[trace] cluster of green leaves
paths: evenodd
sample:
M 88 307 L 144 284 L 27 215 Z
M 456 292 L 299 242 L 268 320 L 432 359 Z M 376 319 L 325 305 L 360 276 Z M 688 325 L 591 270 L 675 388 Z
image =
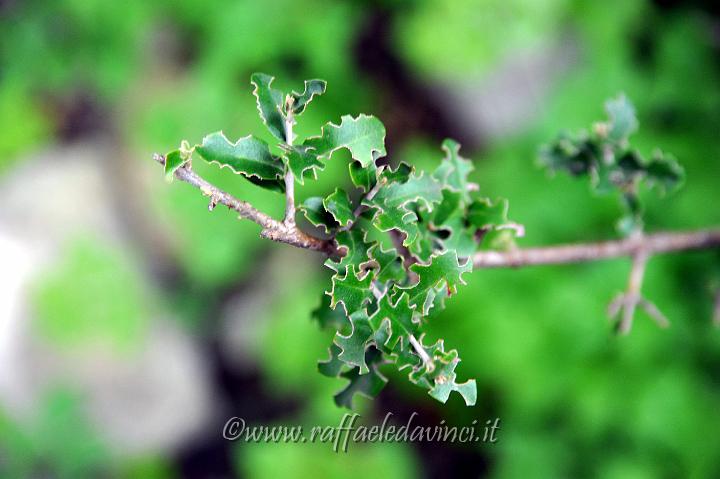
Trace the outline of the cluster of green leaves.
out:
M 321 326 L 336 331 L 328 361 L 319 364 L 321 374 L 346 378 L 350 382 L 335 398 L 337 405 L 351 407 L 355 393 L 374 397 L 387 382 L 378 369 L 383 363 L 392 362 L 401 370 L 407 370 L 410 381 L 428 390 L 431 396 L 445 403 L 452 391 L 458 391 L 469 406 L 476 402 L 475 380 L 457 383 L 455 370 L 460 360 L 457 350 L 446 350 L 442 340 L 424 345 L 422 329 L 429 317 L 444 308 L 445 299 L 454 294 L 473 264 L 469 258 L 481 245 L 510 246 L 516 230 L 507 218 L 507 201 L 492 201 L 479 195 L 477 186 L 467 179 L 474 166 L 459 154 L 460 145 L 450 139 L 444 142 L 445 157 L 432 172 L 419 171 L 405 162 L 393 168 L 376 161 L 385 156 L 385 128 L 379 119 L 369 115 L 343 116 L 338 124 L 326 123 L 319 134 L 295 143 L 287 126 L 293 123 L 314 97 L 325 93 L 325 81 L 307 80 L 303 92 L 286 94 L 272 87 L 273 77 L 257 73 L 251 77 L 259 113 L 266 127 L 279 142 L 274 148 L 251 134 L 232 143 L 222 132 L 212 133 L 192 147 L 186 142 L 166 155 L 166 173 L 171 179 L 176 170 L 192 160 L 193 154 L 210 163 L 227 168 L 257 185 L 281 193 L 285 188 L 283 177 L 291 170 L 297 183 L 304 185 L 340 149 L 348 150 L 353 160 L 349 163 L 350 192 L 338 187 L 326 197 L 309 197 L 298 208 L 312 225 L 336 242 L 338 253 L 325 263 L 333 272 L 330 291 L 324 295 L 321 307 L 314 313 Z
M 637 149 L 632 148 L 629 143 L 629 137 L 639 128 L 634 107 L 623 94 L 616 98 L 606 102 L 605 107 L 608 117 L 607 121 L 596 123 L 590 132 L 584 130 L 574 134 L 562 132 L 555 141 L 541 149 L 539 159 L 540 163 L 552 171 L 565 171 L 576 177 L 589 177 L 594 191 L 601 194 L 617 192 L 621 195 L 624 214 L 618 224 L 618 230 L 625 236 L 642 230 L 642 209 L 639 197 L 639 187 L 643 183 L 663 194 L 674 191 L 681 186 L 684 179 L 684 171 L 673 156 L 656 149 L 649 159 L 642 156 Z

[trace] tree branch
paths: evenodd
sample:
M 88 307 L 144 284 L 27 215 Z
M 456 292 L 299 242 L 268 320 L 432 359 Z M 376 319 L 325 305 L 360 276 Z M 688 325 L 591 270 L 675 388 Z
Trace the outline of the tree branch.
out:
M 473 256 L 474 268 L 496 268 L 585 262 L 632 255 L 641 248 L 649 255 L 677 251 L 707 249 L 720 247 L 720 229 L 706 229 L 704 230 L 677 232 L 664 232 L 646 235 L 640 237 L 593 243 L 570 244 L 531 248 L 520 248 L 508 251 L 480 251 Z M 337 248 L 334 240 L 325 240 L 311 236 L 298 229 L 294 224 L 290 226 L 283 221 L 279 221 L 258 210 L 248 203 L 240 200 L 212 185 L 196 173 L 188 165 L 175 170 L 175 178 L 196 187 L 206 196 L 210 196 L 210 210 L 217 204 L 222 204 L 239 213 L 240 217 L 254 222 L 262 227 L 261 237 L 301 248 L 322 252 L 328 255 L 337 254 Z M 391 230 L 391 238 L 403 257 L 406 267 L 417 261 L 402 244 L 402 233 Z M 164 155 L 155 154 L 152 158 L 162 165 L 166 164 Z
M 293 225 L 289 226 L 285 222 L 281 222 L 258 210 L 248 203 L 240 200 L 212 185 L 192 170 L 190 166 L 184 166 L 177 169 L 174 175 L 178 180 L 185 182 L 199 189 L 203 195 L 210 197 L 210 210 L 217 204 L 222 204 L 235 211 L 243 218 L 254 222 L 262 227 L 261 236 L 271 240 L 288 244 L 300 248 L 323 252 L 328 255 L 336 253 L 336 247 L 334 242 L 313 237 L 303 232 Z M 166 164 L 164 155 L 154 154 L 153 159 L 162 165 Z
M 506 251 L 483 251 L 476 253 L 473 257 L 474 268 L 488 268 L 519 267 L 537 265 L 562 264 L 593 261 L 626 256 L 632 256 L 639 250 L 643 250 L 649 255 L 678 251 L 706 249 L 720 247 L 720 229 L 707 229 L 703 230 L 680 232 L 663 232 L 618 240 L 592 243 L 569 244 L 530 248 L 522 248 Z

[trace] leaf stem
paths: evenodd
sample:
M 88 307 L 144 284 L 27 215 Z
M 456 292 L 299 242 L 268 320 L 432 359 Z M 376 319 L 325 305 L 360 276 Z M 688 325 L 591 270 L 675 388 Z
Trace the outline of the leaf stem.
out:
M 435 370 L 435 365 L 433 361 L 419 342 L 412 333 L 409 336 L 409 340 L 411 344 L 424 363 L 427 372 L 431 372 Z
M 285 211 L 284 224 L 291 228 L 295 228 L 295 218 L 296 210 L 295 206 L 294 189 L 295 179 L 292 171 L 288 165 L 286 165 L 285 181 L 286 197 L 286 206 Z M 285 138 L 287 146 L 292 146 L 294 138 L 293 129 L 295 120 L 292 108 L 295 99 L 289 94 L 286 99 L 285 106 L 286 113 L 284 122 L 285 128 Z

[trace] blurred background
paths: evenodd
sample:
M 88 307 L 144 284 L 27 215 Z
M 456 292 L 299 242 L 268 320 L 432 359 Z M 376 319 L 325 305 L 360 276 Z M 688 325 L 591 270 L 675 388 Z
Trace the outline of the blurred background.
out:
M 720 258 L 717 252 L 695 252 L 652 258 L 643 290 L 671 319 L 671 329 L 660 330 L 640 312 L 629 337 L 614 338 L 604 312 L 608 301 L 625 286 L 629 264 L 623 259 L 593 264 L 475 272 L 427 334 L 461 350 L 460 378 L 478 378 L 478 405 L 467 409 L 458 395 L 442 406 L 388 367 L 389 384 L 377 400 L 355 399 L 365 424 L 379 424 L 388 411 L 402 424 L 416 410 L 416 424 L 462 424 L 501 417 L 497 444 L 351 444 L 347 454 L 335 454 L 327 444 L 248 444 L 222 440 L 222 425 L 234 415 L 256 425 L 336 425 L 346 411 L 336 408 L 331 397 L 344 383 L 318 375 L 315 362 L 326 357 L 331 338 L 310 319 L 330 278 L 319 255 L 260 240 L 258 227 L 222 209 L 208 213 L 206 199 L 184 183 L 168 184 L 150 156 L 222 128 L 231 139 L 251 133 L 270 139 L 257 116 L 248 76 L 256 70 L 273 74 L 282 89 L 301 88 L 303 78 L 326 78 L 328 93 L 314 102 L 296 129 L 302 138 L 346 113 L 376 114 L 386 123 L 389 158 L 428 168 L 441 159 L 440 140 L 455 137 L 477 167 L 472 177 L 489 197 L 509 197 L 511 218 L 527 227 L 521 246 L 612 237 L 620 210 L 616 197 L 592 197 L 587 184 L 561 175 L 551 180 L 533 164 L 538 146 L 563 129 L 579 129 L 604 118 L 603 100 L 624 91 L 635 103 L 642 125 L 634 143 L 647 155 L 655 145 L 675 154 L 687 170 L 686 188 L 670 198 L 647 195 L 646 229 L 686 229 L 717 225 L 720 181 L 720 10 L 716 2 L 531 0 L 227 1 L 1 0 L 0 5 L 0 477 L 56 477 L 222 478 L 231 477 L 578 477 L 635 478 L 720 477 L 720 332 L 711 324 L 713 292 L 720 287 Z M 218 185 L 280 217 L 283 199 L 198 162 L 198 172 Z M 338 183 L 349 183 L 346 158 L 336 155 L 315 183 L 300 189 L 299 198 L 330 193 Z

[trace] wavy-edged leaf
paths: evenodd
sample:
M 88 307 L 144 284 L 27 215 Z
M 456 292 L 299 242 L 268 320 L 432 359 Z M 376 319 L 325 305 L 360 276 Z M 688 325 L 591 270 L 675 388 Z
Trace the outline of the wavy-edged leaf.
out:
M 323 200 L 323 206 L 334 218 L 341 226 L 345 227 L 349 225 L 355 218 L 352 206 L 347 192 L 337 187 L 334 192 Z
M 304 85 L 304 90 L 301 94 L 294 91 L 291 94 L 293 101 L 293 105 L 292 110 L 295 115 L 301 115 L 305 110 L 308 104 L 312 101 L 315 96 L 319 96 L 325 93 L 327 84 L 324 80 L 316 79 L 305 80 Z
M 392 208 L 398 208 L 412 202 L 416 202 L 425 206 L 428 211 L 432 211 L 434 205 L 440 203 L 442 200 L 441 184 L 434 178 L 422 172 L 420 175 L 412 174 L 408 177 L 407 181 L 403 183 L 394 182 L 380 189 L 372 202 L 366 203 L 370 206 L 377 206 L 384 210 Z
M 375 243 L 366 241 L 366 233 L 360 228 L 353 228 L 338 233 L 335 238 L 338 248 L 344 255 L 337 262 L 331 258 L 326 261 L 325 265 L 339 274 L 343 274 L 348 266 L 352 265 L 357 272 L 361 272 L 361 265 L 368 260 L 368 250 Z
M 307 171 L 311 172 L 316 178 L 316 171 L 324 169 L 324 165 L 311 148 L 299 145 L 289 146 L 285 144 L 280 145 L 284 152 L 284 158 L 288 167 L 292 172 L 296 181 L 304 186 L 304 181 Z
M 253 93 L 256 98 L 258 111 L 263 122 L 274 137 L 283 142 L 286 142 L 285 131 L 284 116 L 282 112 L 283 100 L 283 93 L 279 90 L 270 87 L 275 77 L 262 73 L 255 73 L 251 75 L 251 83 L 255 86 Z
M 365 361 L 365 353 L 368 346 L 372 340 L 373 332 L 368 317 L 367 312 L 364 310 L 357 310 L 350 315 L 351 330 L 348 335 L 336 334 L 334 341 L 341 351 L 338 355 L 338 359 L 349 366 L 358 367 L 360 375 L 368 373 L 368 367 Z
M 402 259 L 398 254 L 396 248 L 391 248 L 388 250 L 383 250 L 380 244 L 376 242 L 368 251 L 369 260 L 360 265 L 362 271 L 374 271 L 376 281 L 383 283 L 390 281 L 397 283 L 401 282 L 405 279 L 406 274 L 403 268 L 403 263 Z
M 355 312 L 365 308 L 366 303 L 370 302 L 372 295 L 370 288 L 372 280 L 372 275 L 368 274 L 361 279 L 357 279 L 355 266 L 351 264 L 347 266 L 344 276 L 337 274 L 332 277 L 332 289 L 328 294 L 331 298 L 330 306 L 334 309 L 341 303 L 348 317 Z
M 196 145 L 195 150 L 205 161 L 216 164 L 222 167 L 227 167 L 237 174 L 241 174 L 246 177 L 254 177 L 264 180 L 273 180 L 281 177 L 283 173 L 282 162 L 271 154 L 268 145 L 263 141 L 251 135 L 241 138 L 234 143 L 230 142 L 222 132 L 216 132 L 206 136 L 200 145 Z
M 303 144 L 314 148 L 318 156 L 328 158 L 338 149 L 345 148 L 349 150 L 353 159 L 359 162 L 364 167 L 370 166 L 377 158 L 386 155 L 384 140 L 385 136 L 385 128 L 381 121 L 373 116 L 362 114 L 354 118 L 349 115 L 342 116 L 340 124 L 327 123 L 323 128 L 320 136 L 309 138 Z
M 422 315 L 426 315 L 431 307 L 435 294 L 434 288 L 444 283 L 450 293 L 455 293 L 458 284 L 465 284 L 461 274 L 472 271 L 472 261 L 467 261 L 460 265 L 456 251 L 446 251 L 432 257 L 429 265 L 414 264 L 409 268 L 418 275 L 419 279 L 414 285 L 399 288 L 407 291 L 409 295 L 409 304 L 418 308 Z
M 462 199 L 466 202 L 470 202 L 470 192 L 476 189 L 476 186 L 468 181 L 468 176 L 474 169 L 473 164 L 468 160 L 460 156 L 459 152 L 460 148 L 460 144 L 452 139 L 445 139 L 441 145 L 446 154 L 440 165 L 433 174 L 433 177 L 439 181 L 443 186 L 447 187 L 460 194 Z
M 419 323 L 413 320 L 415 308 L 410 306 L 408 293 L 403 292 L 393 304 L 389 294 L 385 294 L 378 302 L 378 308 L 369 319 L 369 323 L 373 331 L 379 331 L 385 322 L 388 326 L 389 334 L 382 346 L 391 350 L 395 348 L 399 341 L 409 341 L 408 336 L 418 333 Z
M 378 180 L 378 169 L 374 162 L 373 162 L 367 166 L 363 166 L 359 161 L 352 160 L 349 165 L 349 171 L 352 182 L 356 187 L 360 188 L 363 192 L 367 193 L 374 187 Z
M 190 155 L 187 154 L 178 149 L 170 152 L 165 155 L 165 161 L 164 170 L 167 181 L 172 181 L 175 172 L 189 161 L 190 161 Z
M 333 216 L 326 210 L 323 204 L 323 198 L 319 197 L 311 197 L 306 199 L 303 203 L 298 206 L 298 209 L 303 212 L 308 221 L 315 226 L 320 226 L 324 228 L 326 234 L 328 234 L 334 229 L 338 228 L 339 224 L 335 220 Z
M 365 361 L 368 367 L 368 374 L 360 374 L 359 368 L 354 368 L 341 374 L 341 377 L 350 380 L 345 388 L 336 394 L 334 398 L 336 405 L 352 409 L 352 401 L 355 395 L 358 394 L 372 399 L 377 396 L 387 383 L 387 379 L 379 372 L 379 366 L 383 364 L 382 355 L 377 349 L 371 348 L 366 352 Z

